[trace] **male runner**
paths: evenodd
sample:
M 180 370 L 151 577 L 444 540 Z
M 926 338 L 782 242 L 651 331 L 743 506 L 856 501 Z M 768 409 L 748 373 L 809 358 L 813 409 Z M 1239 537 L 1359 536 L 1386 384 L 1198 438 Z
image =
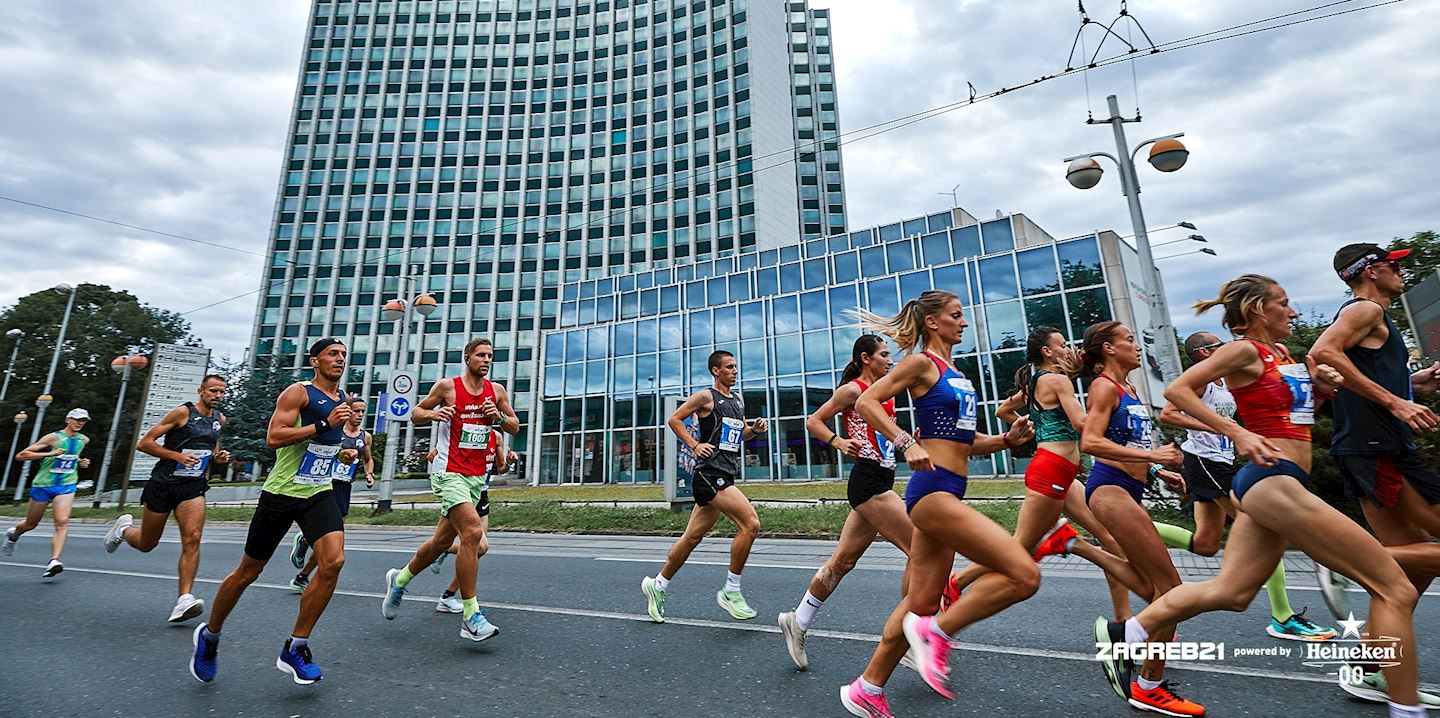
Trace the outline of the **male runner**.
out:
M 733 354 L 719 349 L 709 356 L 708 367 L 714 379 L 714 385 L 689 397 L 668 419 L 668 427 L 696 456 L 696 465 L 692 485 L 695 504 L 684 533 L 674 544 L 660 573 L 642 580 L 641 589 L 646 598 L 648 615 L 657 623 L 664 623 L 664 605 L 669 583 L 723 513 L 738 526 L 731 545 L 731 558 L 725 586 L 716 595 L 717 603 L 738 621 L 752 619 L 758 614 L 747 603 L 741 592 L 741 577 L 752 545 L 760 529 L 760 521 L 753 507 L 737 485 L 743 463 L 743 440 L 767 432 L 768 424 L 763 417 L 746 424 L 742 396 L 731 392 L 738 380 L 738 366 Z M 691 416 L 698 416 L 699 436 L 692 435 L 684 422 Z
M 53 503 L 54 532 L 51 542 L 51 559 L 42 573 L 42 578 L 50 579 L 65 569 L 59 559 L 68 536 L 68 525 L 78 480 L 78 470 L 90 467 L 89 459 L 79 457 L 88 443 L 88 437 L 80 433 L 90 416 L 84 408 L 74 408 L 66 414 L 64 428 L 41 437 L 39 441 L 19 452 L 15 459 L 22 461 L 41 460 L 30 490 L 30 501 L 25 519 L 9 530 L 0 544 L 0 552 L 7 556 L 12 555 L 16 544 L 22 535 L 38 526 L 47 506 Z
M 459 596 L 460 586 L 458 574 L 454 574 L 435 607 L 435 612 L 444 613 L 459 614 L 463 613 L 463 602 Z M 517 454 L 506 446 L 506 437 L 502 435 L 501 448 L 495 453 L 494 476 L 505 474 L 517 461 Z M 457 540 L 450 548 L 440 554 L 430 568 L 431 572 L 438 575 L 447 556 L 458 552 L 460 545 Z M 488 539 L 482 542 L 478 553 L 481 557 L 488 552 Z M 436 422 L 437 431 L 441 435 L 448 432 L 448 428 L 442 430 L 438 428 L 448 426 L 443 422 Z M 434 461 L 437 451 L 432 449 L 427 457 L 427 462 Z
M 1400 263 L 1411 250 L 1388 251 L 1374 244 L 1363 243 L 1344 246 L 1334 255 L 1333 268 L 1354 294 L 1311 348 L 1310 356 L 1339 370 L 1344 380 L 1333 401 L 1334 423 L 1330 452 L 1343 478 L 1348 496 L 1357 497 L 1371 529 L 1423 594 L 1440 567 L 1440 545 L 1430 543 L 1431 536 L 1440 536 L 1440 478 L 1418 455 L 1412 431 L 1434 430 L 1440 420 L 1429 408 L 1412 400 L 1416 391 L 1425 392 L 1440 389 L 1440 363 L 1411 374 L 1405 341 L 1386 311 L 1405 288 Z M 1362 680 L 1354 683 L 1341 682 L 1341 687 L 1356 697 L 1382 702 L 1387 700 L 1386 682 L 1375 666 L 1369 666 Z M 1440 708 L 1440 697 L 1421 692 L 1421 703 L 1428 708 Z M 1334 590 L 1328 581 L 1322 581 L 1322 590 Z
M 308 363 L 314 370 L 314 380 L 294 383 L 281 392 L 268 426 L 266 441 L 276 451 L 277 461 L 262 490 L 239 565 L 226 577 L 217 591 L 208 621 L 199 625 L 192 636 L 193 648 L 190 670 L 195 679 L 208 683 L 216 677 L 218 645 L 224 622 L 247 587 L 258 577 L 293 524 L 298 524 L 315 551 L 319 566 L 309 590 L 302 596 L 292 635 L 285 642 L 274 665 L 300 685 L 310 685 L 324 677 L 321 668 L 313 662 L 307 640 L 333 593 L 344 559 L 343 521 L 331 492 L 344 434 L 343 427 L 353 412 L 339 383 L 346 368 L 347 351 L 343 341 L 324 337 L 310 346 Z
M 447 429 L 435 439 L 437 455 L 430 465 L 432 490 L 442 503 L 442 517 L 433 534 L 416 552 L 405 568 L 388 570 L 385 576 L 386 594 L 382 602 L 382 616 L 392 621 L 398 613 L 406 588 L 415 574 L 434 563 L 459 536 L 460 544 L 454 564 L 462 601 L 461 637 L 474 641 L 484 641 L 500 632 L 479 609 L 476 588 L 479 556 L 488 549 L 488 474 L 500 441 L 495 429 L 513 434 L 521 428 L 504 387 L 487 379 L 493 359 L 493 346 L 487 338 L 472 339 L 464 349 L 466 367 L 461 376 L 437 382 L 412 411 L 411 420 L 421 425 L 435 421 L 444 423 Z
M 134 528 L 133 516 L 126 514 L 119 516 L 102 541 L 106 551 L 112 553 L 123 543 L 147 554 L 158 545 L 169 516 L 173 513 L 180 530 L 181 552 L 177 567 L 179 596 L 169 618 L 172 623 L 185 621 L 203 614 L 204 601 L 194 596 L 192 591 L 200 556 L 200 545 L 205 519 L 205 494 L 209 489 L 208 474 L 213 461 L 222 465 L 229 461 L 229 452 L 218 449 L 220 434 L 227 420 L 218 408 L 227 388 L 227 379 L 213 373 L 204 377 L 198 391 L 198 401 L 186 403 L 173 409 L 143 436 L 136 449 L 158 458 L 142 494 L 141 503 L 144 509 L 140 528 Z
M 374 485 L 374 462 L 371 449 L 373 437 L 362 429 L 366 406 L 364 399 L 353 396 L 349 401 L 353 413 L 345 425 L 345 433 L 341 443 L 340 460 L 332 480 L 332 494 L 338 506 L 342 519 L 348 517 L 356 462 L 360 462 L 368 489 Z M 294 541 L 295 547 L 291 555 L 292 563 L 297 563 L 295 559 L 297 552 L 300 557 L 300 571 L 290 583 L 290 588 L 297 593 L 303 593 L 318 562 L 312 554 L 307 561 L 303 558 L 308 548 L 303 532 L 297 532 Z
M 1212 432 L 1207 425 L 1187 415 L 1168 403 L 1161 412 L 1160 422 L 1187 430 L 1187 440 L 1181 445 L 1185 483 L 1194 501 L 1196 529 L 1194 533 L 1182 527 L 1155 522 L 1157 530 L 1167 545 L 1203 556 L 1213 556 L 1218 553 L 1227 515 L 1233 519 L 1238 509 L 1230 494 L 1232 481 L 1236 473 L 1234 444 L 1226 437 Z M 1312 623 L 1303 613 L 1294 612 L 1288 599 L 1283 558 L 1276 566 L 1265 586 L 1270 603 L 1272 617 L 1265 630 L 1273 637 L 1291 640 L 1323 641 L 1335 638 L 1335 630 Z M 1236 411 L 1235 399 L 1221 380 L 1208 385 L 1200 396 L 1206 406 L 1226 418 L 1233 418 Z M 1198 332 L 1188 336 L 1183 345 L 1193 362 L 1201 362 L 1226 343 L 1213 333 Z

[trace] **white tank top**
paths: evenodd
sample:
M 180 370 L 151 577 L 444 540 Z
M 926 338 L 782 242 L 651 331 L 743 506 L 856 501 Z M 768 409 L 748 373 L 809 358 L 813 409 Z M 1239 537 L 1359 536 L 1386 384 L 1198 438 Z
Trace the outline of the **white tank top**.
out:
M 1224 463 L 1233 463 L 1235 456 L 1233 443 L 1228 437 L 1207 431 L 1192 430 L 1187 430 L 1187 439 L 1181 446 L 1182 451 L 1209 460 Z M 1233 419 L 1236 413 L 1236 405 L 1233 395 L 1222 385 L 1210 383 L 1201 399 L 1207 407 L 1226 418 Z

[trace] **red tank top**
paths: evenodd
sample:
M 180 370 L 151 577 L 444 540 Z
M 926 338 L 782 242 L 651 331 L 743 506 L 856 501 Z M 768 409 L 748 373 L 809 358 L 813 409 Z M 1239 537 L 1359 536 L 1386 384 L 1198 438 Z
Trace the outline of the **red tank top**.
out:
M 496 397 L 492 383 L 485 379 L 478 395 L 469 393 L 460 377 L 453 378 L 455 393 L 455 416 L 448 424 L 446 440 L 437 442 L 437 455 L 431 466 L 432 473 L 446 472 L 477 477 L 486 476 L 493 464 L 498 444 L 498 438 L 490 418 L 479 409 L 486 399 L 494 402 Z
M 1256 347 L 1263 365 L 1262 373 L 1255 382 L 1241 387 L 1229 387 L 1234 398 L 1238 417 L 1247 430 L 1266 438 L 1287 439 L 1311 441 L 1310 426 L 1314 421 L 1314 397 L 1311 381 L 1305 366 L 1295 362 L 1283 346 L 1277 345 L 1278 353 L 1258 341 L 1247 339 Z
M 852 439 L 859 439 L 865 442 L 860 453 L 861 458 L 873 460 L 888 468 L 895 465 L 893 446 L 889 440 L 867 424 L 859 414 L 852 409 L 843 413 L 842 419 L 847 435 Z M 893 398 L 881 404 L 892 421 L 896 416 Z M 862 394 L 869 386 L 857 379 L 852 381 L 860 388 Z

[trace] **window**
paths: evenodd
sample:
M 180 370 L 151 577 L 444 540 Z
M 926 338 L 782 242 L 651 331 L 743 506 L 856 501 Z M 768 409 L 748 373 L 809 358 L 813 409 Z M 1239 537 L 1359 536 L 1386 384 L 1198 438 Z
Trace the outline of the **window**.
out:
M 800 331 L 800 318 L 796 298 L 792 296 L 782 296 L 773 300 L 772 310 L 773 314 L 773 331 L 778 334 Z
M 987 335 L 991 350 L 1023 348 L 1025 344 L 1026 330 L 1020 302 L 1013 301 L 986 305 L 985 310 Z
M 890 272 L 895 273 L 910 270 L 916 268 L 912 241 L 904 240 L 890 243 L 885 246 L 888 259 Z
M 976 224 L 949 231 L 953 256 L 956 260 L 981 255 L 979 228 Z
M 1080 337 L 1088 326 L 1111 318 L 1108 294 L 1104 286 L 1091 289 L 1067 292 L 1065 296 L 1068 305 L 1071 328 L 1071 337 Z
M 896 283 L 892 277 L 873 281 L 867 283 L 867 298 L 869 311 L 873 312 L 881 316 L 892 316 L 899 312 L 900 304 L 897 296 Z
M 1026 299 L 1024 303 L 1026 318 L 1029 327 L 1033 329 L 1042 325 L 1054 327 L 1064 332 L 1066 327 L 1064 311 L 1060 295 L 1056 294 L 1042 297 Z M 1079 337 L 1067 334 L 1068 339 L 1078 339 Z
M 1060 243 L 1056 245 L 1062 278 L 1067 289 L 1104 283 L 1102 260 L 1096 239 L 1091 237 L 1074 241 Z
M 944 231 L 922 236 L 921 242 L 923 258 L 926 265 L 931 266 L 951 261 L 951 249 L 948 235 Z
M 766 327 L 762 302 L 752 302 L 739 306 L 740 319 L 739 323 L 741 336 L 748 339 L 766 337 Z
M 1054 256 L 1050 247 L 1043 247 L 1016 253 L 1016 259 L 1019 270 L 1021 287 L 1026 295 L 1058 291 L 1060 287 L 1059 278 L 1056 271 Z
M 820 291 L 806 293 L 800 296 L 802 328 L 806 330 L 824 329 L 829 327 L 828 316 L 826 309 L 825 292 Z
M 1014 249 L 1014 236 L 1010 218 L 1003 219 L 982 223 L 982 234 L 984 242 L 984 249 L 987 254 Z
M 982 259 L 979 264 L 981 284 L 985 301 L 991 301 L 1015 298 L 1019 296 L 1014 267 L 1010 254 L 1002 256 Z

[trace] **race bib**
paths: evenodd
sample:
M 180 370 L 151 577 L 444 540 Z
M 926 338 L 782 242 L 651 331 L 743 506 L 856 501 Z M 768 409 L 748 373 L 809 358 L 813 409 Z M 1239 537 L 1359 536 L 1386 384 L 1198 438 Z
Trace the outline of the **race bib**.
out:
M 352 481 L 355 467 L 355 464 L 346 464 L 342 461 L 337 461 L 334 465 L 334 471 L 332 475 L 333 480 L 348 482 Z
M 1130 438 L 1124 445 L 1128 448 L 1147 450 L 1152 450 L 1152 420 L 1147 407 L 1141 404 L 1133 404 L 1127 407 L 1127 414 Z
M 892 442 L 878 432 L 872 432 L 874 439 L 875 446 L 880 457 L 879 462 L 884 468 L 893 468 L 896 464 L 894 456 L 894 447 Z
M 203 449 L 184 449 L 179 452 L 189 456 L 199 457 L 199 462 L 192 467 L 187 467 L 183 464 L 177 463 L 176 467 L 172 474 L 174 477 L 193 478 L 204 476 L 211 460 L 212 451 Z
M 1315 402 L 1314 397 L 1313 384 L 1305 366 L 1301 364 L 1285 364 L 1277 367 L 1291 393 L 1292 401 L 1288 419 L 1292 424 L 1303 425 L 1310 425 L 1314 423 Z
M 1218 450 L 1233 459 L 1234 453 L 1234 445 L 1233 440 L 1220 433 L 1218 443 Z M 1232 403 L 1226 403 L 1224 404 L 1218 404 L 1215 408 L 1215 412 L 1228 419 L 1233 419 L 1236 413 L 1236 406 Z
M 722 417 L 718 448 L 721 451 L 735 453 L 739 453 L 745 425 L 742 420 L 730 417 Z
M 52 473 L 61 475 L 68 474 L 75 472 L 78 468 L 79 454 L 63 454 L 58 456 L 54 457 L 51 468 Z
M 337 456 L 341 448 L 337 445 L 320 445 L 311 443 L 307 448 L 296 474 L 295 483 L 310 485 L 317 485 L 328 484 L 336 472 L 336 468 L 340 463 Z
M 978 398 L 971 381 L 964 377 L 948 379 L 948 382 L 954 392 L 958 404 L 956 428 L 963 431 L 975 431 L 977 427 Z
M 492 427 L 488 424 L 462 424 L 457 448 L 471 450 L 484 450 L 489 448 L 490 439 Z

